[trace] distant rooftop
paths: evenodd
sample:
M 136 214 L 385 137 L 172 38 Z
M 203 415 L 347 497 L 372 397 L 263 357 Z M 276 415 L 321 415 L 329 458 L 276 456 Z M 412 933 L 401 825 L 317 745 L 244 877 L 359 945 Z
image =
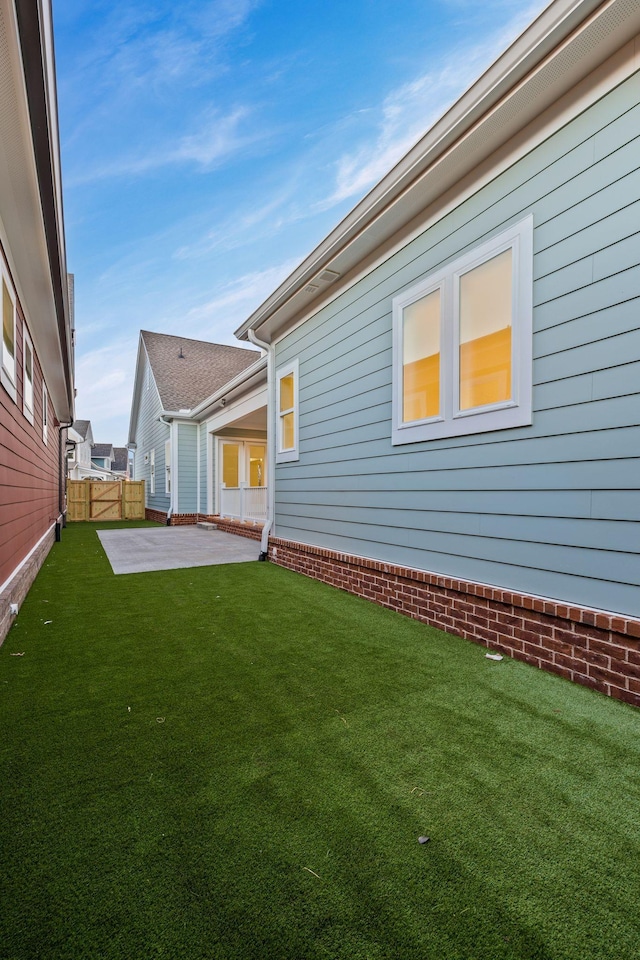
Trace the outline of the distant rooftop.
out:
M 112 470 L 119 472 L 126 472 L 128 464 L 128 449 L 125 447 L 113 447 L 114 459 L 112 462 Z
M 86 439 L 87 433 L 90 427 L 90 420 L 75 420 L 72 425 L 73 430 L 77 432 L 83 439 Z
M 91 447 L 91 457 L 101 457 L 110 458 L 113 450 L 111 443 L 103 444 L 94 443 Z

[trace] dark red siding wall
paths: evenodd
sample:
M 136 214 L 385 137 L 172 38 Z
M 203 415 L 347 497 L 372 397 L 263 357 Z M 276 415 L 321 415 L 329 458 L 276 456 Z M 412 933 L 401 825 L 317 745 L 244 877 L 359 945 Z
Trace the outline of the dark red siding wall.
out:
M 34 346 L 34 421 L 33 426 L 23 413 L 23 334 L 25 322 L 18 305 L 16 340 L 16 360 L 17 404 L 0 384 L 0 585 L 2 585 L 59 516 L 59 459 L 58 430 L 54 420 L 54 413 L 49 400 L 47 444 L 43 440 L 43 418 L 42 414 L 43 376 Z

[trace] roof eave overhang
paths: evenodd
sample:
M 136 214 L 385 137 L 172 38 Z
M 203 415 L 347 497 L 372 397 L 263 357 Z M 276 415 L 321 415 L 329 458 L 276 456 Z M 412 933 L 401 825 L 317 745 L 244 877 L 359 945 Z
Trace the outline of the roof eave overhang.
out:
M 425 209 L 564 94 L 640 30 L 640 3 L 630 4 L 624 0 L 555 0 L 461 97 L 276 290 L 234 333 L 240 340 L 248 340 L 248 330 L 260 331 L 261 338 L 271 341 L 291 324 L 323 302 L 328 292 L 328 284 L 320 279 L 327 270 L 332 294 L 339 289 L 341 280 Z
M 53 38 L 50 5 L 47 1 L 15 0 L 4 6 L 4 26 L 9 52 L 3 68 L 3 83 L 10 82 L 16 94 L 3 104 L 3 129 L 12 134 L 12 145 L 17 152 L 3 157 L 0 177 L 13 185 L 12 191 L 3 191 L 1 218 L 7 243 L 9 263 L 57 418 L 62 422 L 73 421 L 75 399 L 73 349 L 65 248 Z

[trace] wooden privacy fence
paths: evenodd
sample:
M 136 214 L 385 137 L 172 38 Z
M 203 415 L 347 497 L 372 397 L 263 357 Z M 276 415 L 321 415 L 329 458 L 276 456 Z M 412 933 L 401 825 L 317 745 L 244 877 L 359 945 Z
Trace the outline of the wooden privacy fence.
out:
M 67 480 L 67 520 L 72 521 L 138 520 L 145 518 L 145 504 L 144 481 L 95 481 L 87 480 Z

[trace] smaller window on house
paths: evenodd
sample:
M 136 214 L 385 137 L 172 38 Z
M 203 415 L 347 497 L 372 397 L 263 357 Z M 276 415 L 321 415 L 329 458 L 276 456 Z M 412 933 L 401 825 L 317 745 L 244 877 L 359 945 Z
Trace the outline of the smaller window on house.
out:
M 43 379 L 42 388 L 42 413 L 43 435 L 43 441 L 46 445 L 48 438 L 48 421 L 49 417 L 48 412 L 48 391 Z
M 298 444 L 298 360 L 279 369 L 276 374 L 277 418 L 277 462 L 286 462 L 299 459 Z
M 150 450 L 150 494 L 155 496 L 155 449 Z
M 2 349 L 0 372 L 0 381 L 5 389 L 16 403 L 17 401 L 16 378 L 16 315 L 15 294 L 3 264 L 1 274 L 2 296 L 2 318 L 3 326 Z
M 532 422 L 532 268 L 533 220 L 530 216 L 417 283 L 393 299 L 394 353 L 393 444 L 402 444 L 524 426 Z
M 170 496 L 171 490 L 171 443 L 169 439 L 165 443 L 165 493 Z
M 34 359 L 32 342 L 25 326 L 23 324 L 23 413 L 32 425 L 34 421 Z

